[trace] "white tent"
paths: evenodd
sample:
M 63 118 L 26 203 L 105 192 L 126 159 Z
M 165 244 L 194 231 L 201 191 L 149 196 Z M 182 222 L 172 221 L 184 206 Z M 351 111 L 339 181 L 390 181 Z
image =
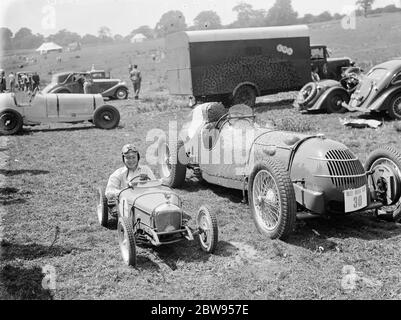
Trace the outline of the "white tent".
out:
M 62 52 L 62 47 L 58 45 L 53 42 L 45 42 L 35 51 L 39 51 L 41 55 L 44 54 L 46 54 L 53 51 Z
M 146 36 L 141 33 L 137 33 L 139 34 L 135 34 L 131 39 L 131 43 L 135 43 L 142 42 L 146 39 Z

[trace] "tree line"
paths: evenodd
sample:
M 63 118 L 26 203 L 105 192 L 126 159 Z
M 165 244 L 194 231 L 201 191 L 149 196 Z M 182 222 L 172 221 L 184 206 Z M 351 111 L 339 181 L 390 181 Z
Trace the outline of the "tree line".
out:
M 33 34 L 29 28 L 24 27 L 17 31 L 14 35 L 9 28 L 0 28 L 0 37 L 2 49 L 27 49 L 36 48 L 45 41 L 52 41 L 62 46 L 75 42 L 83 44 L 92 44 L 112 42 L 125 42 L 130 41 L 135 34 L 141 33 L 149 39 L 165 37 L 168 34 L 180 31 L 189 30 L 200 30 L 230 28 L 260 27 L 301 24 L 308 24 L 333 20 L 338 20 L 344 17 L 344 15 L 337 13 L 333 15 L 329 12 L 325 11 L 318 15 L 306 14 L 302 17 L 299 17 L 297 12 L 293 9 L 291 0 L 276 0 L 274 4 L 269 10 L 259 9 L 255 10 L 252 5 L 242 2 L 231 8 L 237 15 L 236 20 L 228 25 L 222 25 L 220 17 L 215 11 L 209 10 L 200 12 L 194 19 L 192 26 L 188 26 L 183 13 L 178 10 L 172 10 L 163 14 L 154 28 L 146 25 L 141 26 L 131 31 L 128 35 L 124 36 L 117 34 L 113 35 L 109 27 L 105 26 L 100 27 L 97 36 L 89 34 L 81 36 L 77 33 L 64 29 L 45 38 L 42 34 Z M 359 8 L 356 12 L 357 15 L 364 15 L 391 12 L 401 11 L 401 9 L 393 5 L 389 5 L 383 8 L 371 9 L 375 0 L 357 0 L 356 4 Z

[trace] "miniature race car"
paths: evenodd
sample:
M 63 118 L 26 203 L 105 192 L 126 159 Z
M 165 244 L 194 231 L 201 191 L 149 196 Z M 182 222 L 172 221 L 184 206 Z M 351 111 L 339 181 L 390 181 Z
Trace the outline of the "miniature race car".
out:
M 52 78 L 51 83 L 42 90 L 43 93 L 84 93 L 83 86 L 85 77 L 92 72 L 64 72 L 62 73 L 54 74 Z M 98 93 L 105 97 L 123 100 L 128 98 L 128 88 L 127 84 L 119 79 L 99 78 L 99 76 L 103 76 L 103 73 L 99 72 L 93 72 L 93 84 L 91 87 L 91 93 Z M 106 77 L 105 73 L 103 77 Z
M 394 59 L 378 65 L 374 67 L 365 75 L 356 73 L 351 70 L 339 83 L 334 81 L 324 81 L 317 83 L 308 83 L 299 93 L 296 103 L 301 110 L 315 110 L 324 109 L 330 112 L 361 111 L 365 113 L 376 112 L 386 112 L 393 120 L 401 120 L 401 59 Z
M 107 227 L 110 216 L 118 219 L 117 229 L 120 248 L 123 259 L 126 264 L 135 267 L 137 263 L 136 254 L 136 243 L 149 243 L 154 246 L 168 245 L 185 240 L 193 240 L 197 236 L 202 250 L 208 253 L 214 253 L 218 242 L 218 229 L 216 216 L 205 207 L 201 207 L 196 216 L 197 227 L 193 230 L 189 226 L 190 216 L 185 214 L 182 207 L 182 200 L 171 188 L 162 185 L 161 180 L 151 181 L 147 175 L 135 176 L 131 181 L 131 187 L 122 190 L 115 201 L 107 199 L 102 188 L 98 188 L 98 200 L 97 213 L 99 222 L 102 226 Z
M 297 208 L 318 215 L 341 215 L 373 209 L 379 215 L 396 220 L 401 219 L 401 153 L 388 146 L 383 146 L 370 154 L 364 166 L 358 159 L 344 144 L 328 139 L 323 134 L 309 135 L 292 132 L 280 131 L 271 127 L 262 127 L 255 122 L 255 117 L 251 109 L 244 106 L 235 106 L 228 110 L 220 103 L 209 103 L 196 106 L 191 115 L 191 121 L 185 125 L 179 137 L 169 142 L 164 138 L 159 138 L 158 156 L 161 175 L 167 185 L 176 188 L 183 186 L 187 169 L 192 169 L 195 174 L 209 183 L 243 191 L 245 201 L 247 192 L 254 222 L 260 232 L 273 239 L 283 239 L 292 232 L 297 213 Z
M 120 119 L 120 113 L 116 108 L 110 105 L 106 105 L 101 95 L 78 94 L 74 95 L 66 94 L 44 94 L 34 92 L 31 97 L 29 103 L 18 103 L 16 93 L 6 93 L 0 95 L 0 133 L 6 135 L 12 135 L 17 133 L 22 129 L 23 125 L 35 126 L 43 123 L 81 123 L 85 121 L 93 122 L 96 127 L 103 129 L 112 129 L 118 126 Z

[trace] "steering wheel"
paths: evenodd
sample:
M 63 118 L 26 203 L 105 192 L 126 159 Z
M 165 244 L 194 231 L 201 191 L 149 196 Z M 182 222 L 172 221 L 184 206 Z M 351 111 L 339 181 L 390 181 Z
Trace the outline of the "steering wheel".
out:
M 218 121 L 217 121 L 215 126 L 217 130 L 218 128 L 219 130 L 219 127 L 220 123 L 224 121 L 224 120 L 228 120 L 226 119 L 229 115 L 228 111 L 227 113 L 226 113 L 220 117 Z
M 128 183 L 129 186 L 132 187 L 134 183 L 133 180 L 138 179 L 136 178 L 140 178 L 140 181 L 135 182 L 136 186 L 139 183 L 143 183 L 147 181 L 151 181 L 150 177 L 146 174 L 141 174 L 136 176 L 131 179 L 130 180 Z

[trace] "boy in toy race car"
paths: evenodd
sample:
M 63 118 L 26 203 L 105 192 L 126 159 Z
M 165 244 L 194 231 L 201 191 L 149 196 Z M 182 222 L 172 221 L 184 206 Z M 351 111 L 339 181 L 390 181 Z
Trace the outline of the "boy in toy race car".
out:
M 105 194 L 108 200 L 111 201 L 115 200 L 119 193 L 124 189 L 132 186 L 131 181 L 134 177 L 138 177 L 142 180 L 146 179 L 151 180 L 156 180 L 153 172 L 148 166 L 144 165 L 139 165 L 140 155 L 138 151 L 135 146 L 131 144 L 123 145 L 122 152 L 122 159 L 125 165 L 125 166 L 118 169 L 109 177 L 108 183 L 105 192 Z

